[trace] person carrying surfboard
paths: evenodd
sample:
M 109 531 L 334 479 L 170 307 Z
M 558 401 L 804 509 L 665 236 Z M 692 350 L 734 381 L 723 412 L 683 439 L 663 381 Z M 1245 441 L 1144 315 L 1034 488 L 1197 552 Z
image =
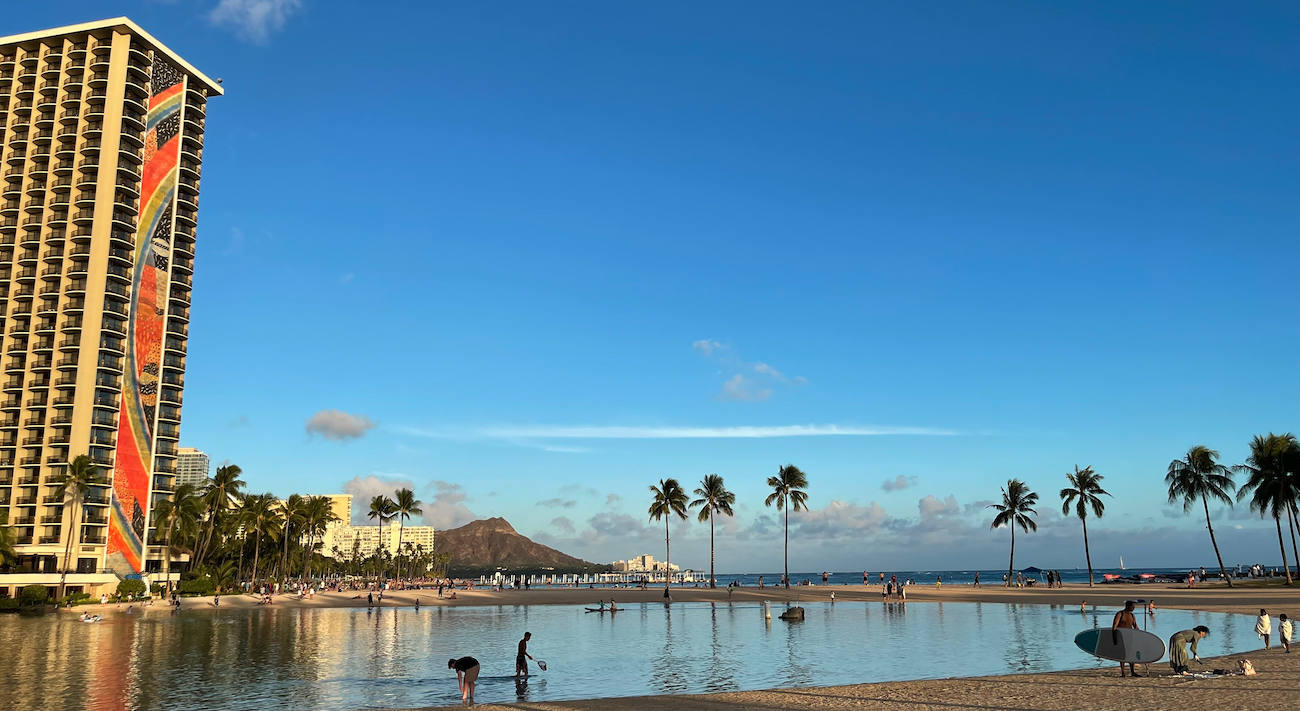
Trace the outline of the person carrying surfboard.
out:
M 1133 612 L 1135 605 L 1134 600 L 1126 600 L 1124 609 L 1117 613 L 1114 618 L 1112 629 L 1112 643 L 1118 646 L 1119 642 L 1119 635 L 1118 630 L 1123 629 L 1138 629 L 1136 617 Z M 1128 662 L 1130 675 L 1135 677 L 1137 676 L 1134 663 Z M 1126 662 L 1120 662 L 1121 677 L 1125 676 L 1124 666 Z

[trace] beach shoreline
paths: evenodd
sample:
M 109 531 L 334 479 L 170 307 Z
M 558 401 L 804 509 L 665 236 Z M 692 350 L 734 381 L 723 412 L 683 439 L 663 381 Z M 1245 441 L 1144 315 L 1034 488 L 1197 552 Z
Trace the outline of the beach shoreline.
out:
M 997 586 L 947 585 L 915 585 L 906 587 L 908 603 L 998 603 L 1052 605 L 1078 609 L 1083 602 L 1091 609 L 1118 609 L 1128 599 L 1154 600 L 1158 609 L 1169 608 L 1255 615 L 1260 608 L 1300 606 L 1300 591 L 1277 585 L 1238 586 L 1230 589 L 1221 583 L 1199 585 L 1195 588 L 1174 584 L 1110 584 L 1093 586 L 1077 584 L 1056 588 L 1008 588 Z M 438 598 L 436 589 L 386 591 L 377 609 L 415 607 L 417 600 L 421 607 L 556 605 L 596 606 L 600 600 L 616 600 L 620 605 L 663 603 L 663 588 L 587 588 L 583 587 L 493 591 L 489 589 L 456 590 L 457 599 Z M 753 587 L 736 588 L 672 587 L 672 603 L 761 603 L 767 600 L 774 605 L 830 602 L 833 593 L 836 603 L 883 603 L 880 585 L 843 585 L 839 586 Z M 296 595 L 278 594 L 271 605 L 259 605 L 260 596 L 248 594 L 221 595 L 219 605 L 214 605 L 212 596 L 181 599 L 183 611 L 260 608 L 277 609 L 343 609 L 368 607 L 366 590 L 339 592 L 318 592 L 313 599 L 299 600 Z M 134 603 L 87 604 L 59 612 L 118 613 L 132 607 L 135 611 L 170 612 L 168 605 L 157 598 L 151 606 Z

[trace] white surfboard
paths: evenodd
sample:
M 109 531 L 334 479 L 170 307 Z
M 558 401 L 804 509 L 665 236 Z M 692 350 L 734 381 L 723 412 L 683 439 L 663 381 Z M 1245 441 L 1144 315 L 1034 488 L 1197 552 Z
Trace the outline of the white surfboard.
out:
M 1075 638 L 1075 644 L 1085 652 L 1103 659 L 1124 663 L 1154 663 L 1163 658 L 1166 652 L 1165 642 L 1158 635 L 1140 630 L 1130 629 L 1111 630 L 1107 629 L 1091 629 L 1080 633 Z

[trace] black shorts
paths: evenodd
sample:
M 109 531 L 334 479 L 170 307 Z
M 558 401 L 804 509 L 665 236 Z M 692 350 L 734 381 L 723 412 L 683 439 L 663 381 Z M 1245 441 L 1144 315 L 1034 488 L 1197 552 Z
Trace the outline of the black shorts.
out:
M 516 659 L 516 673 L 522 671 L 527 672 L 527 662 L 525 656 L 519 655 Z

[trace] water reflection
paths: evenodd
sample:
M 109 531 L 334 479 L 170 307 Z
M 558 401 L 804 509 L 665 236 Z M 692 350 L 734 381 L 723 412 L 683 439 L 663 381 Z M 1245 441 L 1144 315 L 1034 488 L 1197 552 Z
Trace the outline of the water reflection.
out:
M 23 708 L 39 711 L 134 708 L 147 711 L 197 708 L 230 710 L 405 708 L 454 704 L 460 699 L 445 660 L 471 654 L 485 665 L 476 697 L 482 702 L 540 701 L 610 696 L 787 687 L 1085 667 L 1099 664 L 1073 647 L 1073 636 L 1088 626 L 1109 627 L 1114 610 L 1100 609 L 1081 616 L 1077 608 L 995 604 L 837 603 L 833 606 L 809 603 L 805 622 L 767 621 L 760 605 L 684 603 L 630 606 L 617 615 L 587 614 L 578 607 L 522 607 L 347 610 L 194 610 L 111 616 L 100 624 L 85 625 L 66 613 L 41 617 L 0 616 L 0 647 L 23 652 L 9 656 L 9 674 L 0 675 L 0 699 L 20 699 Z M 1208 624 L 1214 632 L 1200 647 L 1206 655 L 1254 648 L 1253 619 L 1163 609 L 1145 624 L 1162 637 L 1197 624 Z M 515 646 L 525 630 L 533 632 L 531 653 L 548 662 L 549 670 L 518 681 L 512 676 Z

